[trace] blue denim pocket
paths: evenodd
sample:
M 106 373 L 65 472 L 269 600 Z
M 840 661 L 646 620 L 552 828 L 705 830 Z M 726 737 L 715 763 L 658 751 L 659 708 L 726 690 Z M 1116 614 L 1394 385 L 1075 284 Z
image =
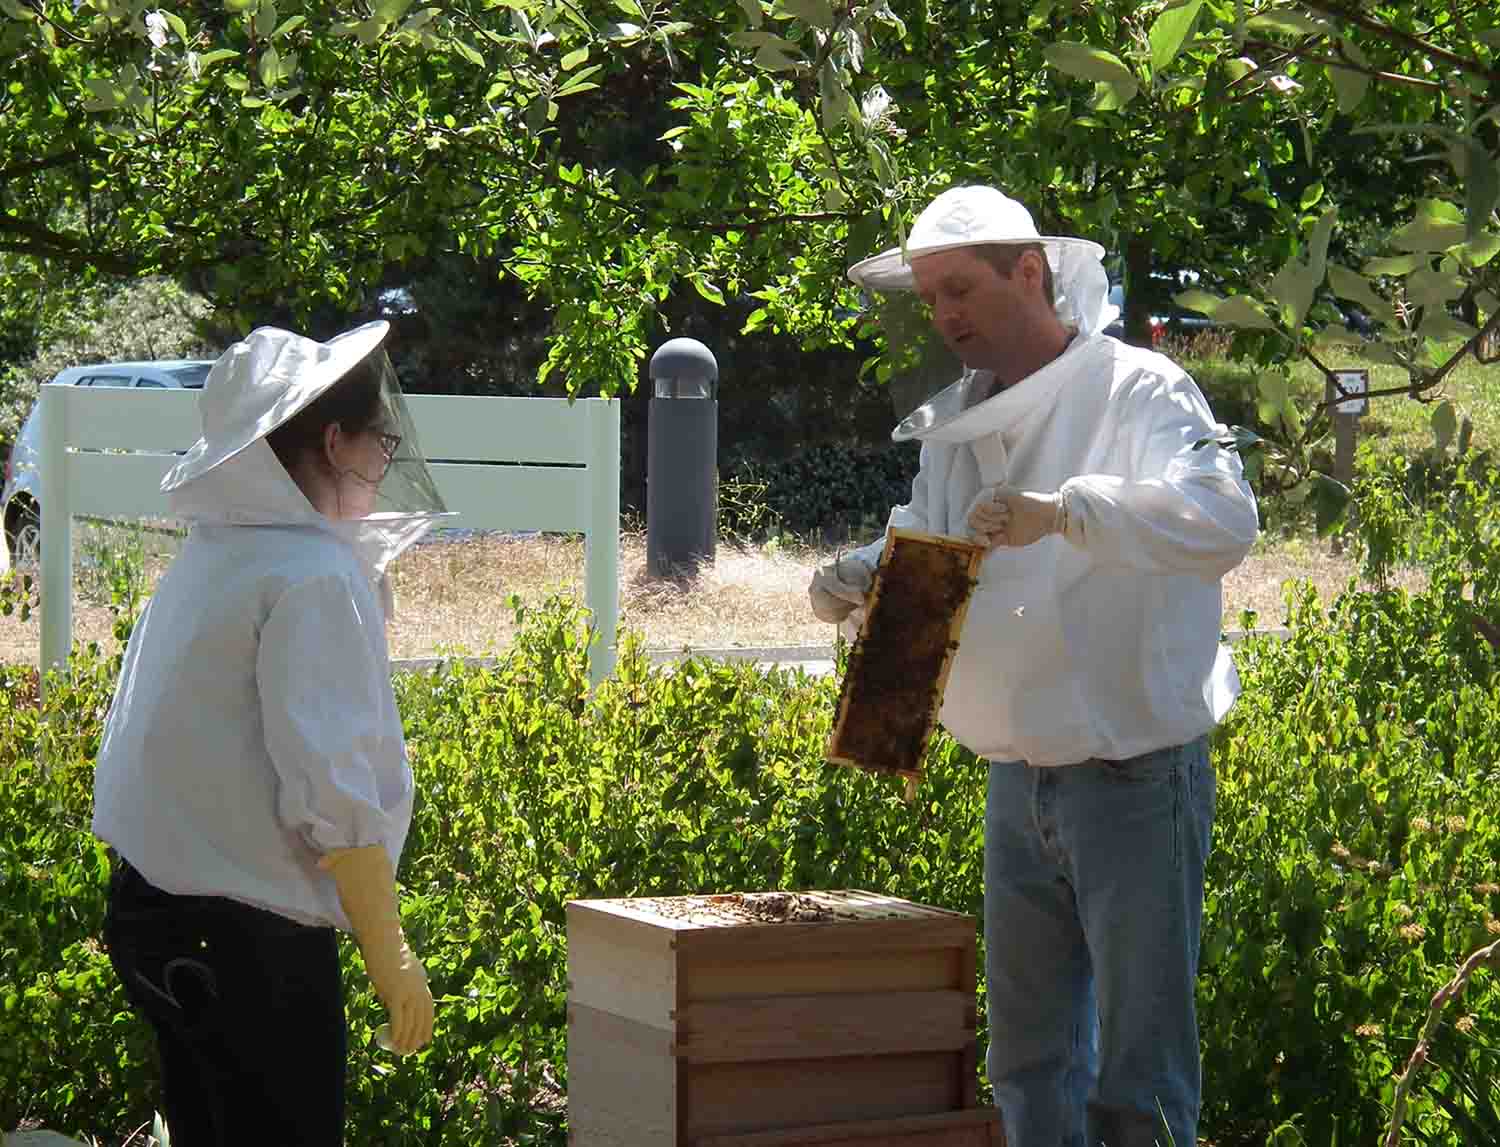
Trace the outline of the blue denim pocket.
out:
M 1099 760 L 1097 764 L 1105 776 L 1122 783 L 1137 784 L 1160 784 L 1172 782 L 1179 772 L 1183 759 L 1183 746 L 1172 746 L 1118 761 Z

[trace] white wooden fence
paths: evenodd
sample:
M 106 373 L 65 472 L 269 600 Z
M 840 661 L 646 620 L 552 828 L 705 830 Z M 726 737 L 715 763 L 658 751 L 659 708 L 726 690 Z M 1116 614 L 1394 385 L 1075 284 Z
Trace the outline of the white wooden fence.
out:
M 461 516 L 444 522 L 450 528 L 576 532 L 586 535 L 585 594 L 598 637 L 589 670 L 595 684 L 613 671 L 618 617 L 620 426 L 618 401 L 448 396 L 406 396 L 422 448 L 447 507 Z M 72 516 L 79 515 L 111 519 L 168 518 L 167 499 L 158 489 L 162 476 L 201 433 L 195 391 L 100 389 L 48 384 L 41 388 L 40 430 L 42 541 L 40 588 L 42 670 L 64 663 L 72 644 Z

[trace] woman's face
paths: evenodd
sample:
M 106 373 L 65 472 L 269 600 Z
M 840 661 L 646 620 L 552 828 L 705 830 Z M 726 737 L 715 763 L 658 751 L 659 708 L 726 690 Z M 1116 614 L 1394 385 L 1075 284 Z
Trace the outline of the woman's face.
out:
M 376 508 L 378 488 L 400 443 L 400 437 L 380 422 L 363 430 L 350 433 L 337 425 L 329 426 L 325 432 L 325 452 L 337 486 L 336 517 L 347 520 L 367 517 Z

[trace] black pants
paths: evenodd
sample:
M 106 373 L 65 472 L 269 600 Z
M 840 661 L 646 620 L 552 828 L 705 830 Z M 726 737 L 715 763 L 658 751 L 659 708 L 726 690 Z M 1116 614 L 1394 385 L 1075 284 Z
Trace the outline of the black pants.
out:
M 113 965 L 131 1002 L 154 1027 L 160 1048 L 163 1111 L 175 1147 L 264 1147 L 339 1147 L 343 1141 L 344 1091 L 347 1036 L 335 929 L 301 925 L 276 914 L 223 898 L 171 895 L 149 884 L 133 867 L 117 859 L 103 934 Z

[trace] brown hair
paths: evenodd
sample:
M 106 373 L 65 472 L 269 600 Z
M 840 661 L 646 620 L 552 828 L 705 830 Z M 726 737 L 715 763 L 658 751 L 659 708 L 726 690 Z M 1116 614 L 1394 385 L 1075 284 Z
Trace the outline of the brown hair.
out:
M 363 359 L 310 404 L 267 435 L 267 441 L 284 468 L 291 474 L 309 453 L 321 457 L 324 432 L 329 425 L 337 424 L 346 433 L 353 434 L 366 430 L 378 423 L 381 413 L 381 374 L 374 357 L 384 351 L 378 350 Z
M 1008 278 L 1012 275 L 1022 254 L 1029 251 L 1035 251 L 1042 259 L 1042 285 L 1044 297 L 1049 305 L 1055 305 L 1055 289 L 1052 269 L 1044 247 L 1039 243 L 989 243 L 976 246 L 975 253 L 991 265 L 1001 274 Z

